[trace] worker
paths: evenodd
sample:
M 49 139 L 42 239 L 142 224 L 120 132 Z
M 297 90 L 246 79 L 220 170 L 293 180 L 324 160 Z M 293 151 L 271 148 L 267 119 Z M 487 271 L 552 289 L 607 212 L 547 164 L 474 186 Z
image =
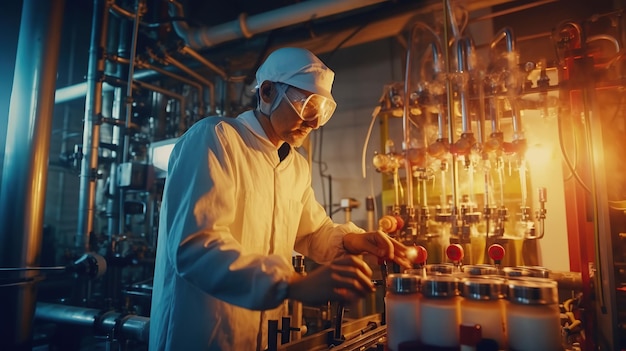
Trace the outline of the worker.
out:
M 319 58 L 306 49 L 287 47 L 272 52 L 256 72 L 258 106 L 235 117 L 211 117 L 200 120 L 180 137 L 172 151 L 161 205 L 150 321 L 150 350 L 264 350 L 267 346 L 267 320 L 281 320 L 286 298 L 320 306 L 327 301 L 352 302 L 373 292 L 372 269 L 357 255 L 367 252 L 409 268 L 406 246 L 380 232 L 366 232 L 352 223 L 335 224 L 314 197 L 309 164 L 297 150 L 311 131 L 327 123 L 337 106 L 331 92 L 334 74 Z M 305 275 L 296 274 L 291 260 L 294 250 L 322 265 Z

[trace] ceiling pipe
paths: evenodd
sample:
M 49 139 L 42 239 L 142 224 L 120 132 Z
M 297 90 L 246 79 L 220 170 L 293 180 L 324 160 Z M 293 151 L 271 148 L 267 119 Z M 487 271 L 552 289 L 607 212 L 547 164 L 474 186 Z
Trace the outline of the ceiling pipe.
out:
M 243 38 L 250 38 L 257 34 L 288 26 L 342 13 L 376 4 L 386 2 L 390 0 L 320 0 L 316 1 L 305 1 L 249 17 L 243 12 L 237 20 L 211 27 L 192 28 L 184 21 L 173 21 L 173 26 L 178 36 L 182 38 L 188 46 L 196 50 L 211 47 L 226 42 Z M 169 14 L 173 17 L 185 17 L 182 4 L 176 0 L 169 0 Z
M 186 43 L 190 49 L 199 49 L 241 38 L 248 38 L 256 34 L 287 26 L 344 12 L 376 4 L 391 1 L 389 0 L 321 0 L 317 1 L 307 1 L 246 18 L 245 15 L 240 16 L 240 20 L 230 22 L 210 28 L 191 28 L 183 21 L 174 21 L 174 28 L 176 32 Z M 73 85 L 57 89 L 55 97 L 56 104 L 69 102 L 76 99 L 85 97 L 88 87 L 88 82 L 82 82 Z M 147 80 L 159 77 L 161 73 L 151 70 L 135 72 L 133 79 L 138 80 Z M 177 0 L 169 0 L 170 6 L 170 16 L 184 16 L 183 6 Z M 114 87 L 108 84 L 103 84 L 103 92 L 111 91 Z M 221 77 L 223 72 L 216 71 Z M 207 62 L 202 62 L 205 66 Z
M 213 71 L 219 75 L 224 81 L 228 81 L 229 78 L 225 71 L 220 68 L 205 58 L 196 51 L 188 46 L 183 46 L 179 48 L 179 52 L 186 55 L 190 56 L 195 59 L 200 63 Z

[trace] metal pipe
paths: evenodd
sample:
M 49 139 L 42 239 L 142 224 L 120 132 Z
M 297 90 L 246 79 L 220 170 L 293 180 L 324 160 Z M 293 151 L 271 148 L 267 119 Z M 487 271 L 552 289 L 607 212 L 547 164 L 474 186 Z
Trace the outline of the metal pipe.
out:
M 390 0 L 322 0 L 320 1 L 307 1 L 298 3 L 294 5 L 281 8 L 264 14 L 252 16 L 247 19 L 251 24 L 245 26 L 250 32 L 256 28 L 256 34 L 281 27 L 323 17 L 388 1 Z M 232 33 L 232 31 L 238 32 L 242 22 L 237 20 L 214 27 L 193 29 L 189 28 L 184 21 L 174 21 L 174 27 L 178 35 L 185 40 L 190 47 L 196 50 L 224 42 L 241 38 L 243 33 Z M 88 83 L 84 82 L 58 89 L 56 93 L 55 103 L 62 103 L 84 97 L 88 88 Z M 183 5 L 175 0 L 168 0 L 170 4 L 170 15 L 184 17 Z M 159 77 L 158 73 L 153 71 L 137 72 L 133 79 L 144 80 Z M 189 42 L 196 34 L 211 43 L 207 45 L 193 45 Z M 111 91 L 113 87 L 105 83 L 102 91 Z M 215 111 L 215 103 L 212 103 L 212 110 Z M 231 31 L 225 29 L 229 27 L 234 27 Z
M 403 139 L 405 155 L 404 159 L 407 185 L 407 201 L 406 203 L 409 214 L 414 214 L 413 209 L 414 209 L 413 186 L 412 166 L 408 154 L 410 151 L 411 144 L 410 131 L 410 104 L 411 106 L 410 98 L 412 83 L 413 60 L 414 42 L 416 38 L 416 34 L 419 29 L 426 30 L 427 32 L 431 32 L 429 27 L 419 21 L 412 29 L 410 35 L 407 51 L 405 66 L 404 98 L 403 119 Z M 412 222 L 413 218 L 408 220 Z
M 195 59 L 199 62 L 219 75 L 222 79 L 226 81 L 228 80 L 228 76 L 225 71 L 220 68 L 205 58 L 197 52 L 188 46 L 186 45 L 180 48 L 179 51 L 184 54 L 188 55 Z
M 132 39 L 130 50 L 130 53 L 128 69 L 128 77 L 133 77 L 134 75 L 135 63 L 139 26 L 142 17 L 145 10 L 145 0 L 135 0 L 135 10 L 133 22 Z M 132 118 L 132 109 L 133 89 L 132 84 L 128 84 L 126 88 L 126 116 L 125 123 L 126 131 L 128 131 L 130 127 Z M 129 133 L 124 133 L 124 140 L 123 147 L 122 162 L 125 163 L 128 161 L 128 156 L 130 145 L 130 137 Z M 123 207 L 120 210 L 121 217 L 124 218 Z M 123 198 L 123 190 L 122 192 L 122 200 Z
M 0 267 L 21 267 L 38 266 L 41 249 L 50 144 L 54 103 L 54 95 L 57 73 L 63 17 L 65 0 L 25 0 L 23 4 L 16 58 L 15 70 L 10 102 L 0 197 Z M 0 320 L 0 350 L 31 350 L 32 326 L 37 290 L 38 272 L 28 270 L 16 273 L 10 277 L 17 283 L 0 286 L 0 300 L 3 304 Z
M 210 102 L 211 107 L 211 111 L 215 111 L 215 87 L 214 83 L 205 78 L 201 75 L 196 72 L 171 56 L 165 53 L 165 61 L 173 65 L 180 70 L 188 74 L 198 81 L 203 84 L 209 88 L 209 93 L 211 97 Z
M 152 70 L 158 73 L 193 87 L 198 91 L 199 100 L 198 105 L 202 115 L 204 113 L 204 90 L 202 85 L 192 80 L 169 71 L 160 67 L 151 64 L 137 57 L 135 65 L 138 67 L 145 69 Z M 118 63 L 125 64 L 129 64 L 129 60 L 125 58 L 115 55 L 107 55 L 107 59 L 111 60 Z M 134 80 L 135 82 L 139 81 L 136 77 Z
M 445 69 L 442 65 L 442 45 L 438 35 L 431 27 L 422 22 L 417 22 L 411 31 L 414 32 L 418 29 L 422 29 L 431 35 L 433 39 L 429 45 L 431 51 L 432 67 L 433 71 L 436 75 L 435 79 L 439 79 L 439 74 L 445 71 Z M 442 139 L 444 134 L 444 123 L 442 113 L 438 112 L 438 139 Z M 427 81 L 431 79 L 431 77 L 427 77 L 425 65 L 428 61 L 423 59 L 420 69 L 420 75 L 422 80 Z M 412 40 L 409 45 L 413 44 Z
M 116 4 L 114 1 L 111 1 L 110 9 L 113 13 L 121 15 L 129 19 L 134 19 L 135 17 L 135 13 L 131 12 L 120 6 Z
M 441 60 L 442 46 L 438 37 L 436 33 L 432 32 L 435 36 L 431 44 L 432 58 L 433 62 L 433 66 L 435 73 L 439 74 L 440 73 L 444 70 L 442 66 L 441 65 Z M 431 31 L 433 30 L 429 28 Z
M 56 104 L 68 102 L 80 98 L 85 97 L 89 89 L 89 85 L 93 83 L 88 81 L 86 82 L 78 83 L 74 85 L 68 86 L 63 88 L 57 89 L 55 97 L 55 102 Z M 154 78 L 159 77 L 159 73 L 154 71 L 142 71 L 136 73 L 133 78 L 139 80 Z M 114 90 L 114 86 L 108 84 L 104 84 L 102 90 L 106 92 Z
M 353 10 L 384 2 L 390 0 L 318 0 L 314 1 L 305 1 L 249 17 L 244 13 L 236 20 L 212 27 L 192 28 L 188 26 L 186 22 L 180 21 L 173 22 L 174 31 L 193 49 L 199 49 L 211 47 L 225 42 L 243 38 L 249 38 L 256 34 L 270 31 L 276 29 Z M 169 14 L 173 17 L 185 17 L 182 4 L 176 0 L 169 0 Z
M 490 49 L 493 51 L 502 39 L 506 39 L 506 48 L 508 53 L 516 52 L 516 43 L 514 35 L 512 29 L 509 27 L 505 27 L 496 33 L 496 34 L 490 44 Z
M 77 55 L 76 45 L 77 29 L 78 25 L 74 22 L 71 31 L 70 29 L 71 35 L 69 53 L 69 57 L 67 63 L 67 70 L 68 74 L 67 79 L 68 84 L 73 81 L 75 59 Z M 63 125 L 61 135 L 61 145 L 59 154 L 62 155 L 66 154 L 68 147 L 68 141 L 70 126 L 71 111 L 70 106 L 66 105 L 63 108 Z M 54 206 L 55 210 L 55 219 L 59 224 L 63 217 L 65 198 L 64 196 L 57 196 L 56 203 Z M 66 182 L 66 172 L 59 172 L 57 186 L 60 191 L 64 191 Z
M 182 134 L 186 129 L 187 116 L 185 107 L 186 103 L 185 96 L 170 91 L 161 87 L 148 83 L 140 81 L 134 81 L 133 83 L 142 88 L 158 92 L 162 94 L 173 98 L 179 100 L 180 107 L 180 113 L 179 132 Z
M 94 5 L 87 77 L 88 87 L 85 105 L 83 136 L 83 156 L 81 161 L 78 222 L 75 246 L 86 252 L 90 252 L 90 237 L 93 230 L 95 211 L 95 197 L 98 162 L 98 154 L 100 139 L 100 121 L 102 105 L 102 90 L 103 83 L 100 77 L 104 71 L 105 61 L 102 54 L 106 45 L 109 15 L 108 6 L 109 1 L 94 0 Z
M 621 46 L 618 40 L 614 36 L 606 34 L 597 34 L 599 35 L 594 35 L 587 38 L 586 42 L 587 44 L 591 42 L 596 41 L 604 40 L 608 41 L 614 46 L 616 54 L 620 52 L 621 48 Z
M 117 85 L 114 89 L 113 107 L 111 115 L 115 123 L 112 127 L 112 134 L 111 143 L 116 146 L 115 161 L 110 163 L 109 186 L 107 200 L 107 213 L 108 249 L 111 251 L 115 236 L 124 233 L 124 222 L 121 217 L 124 201 L 121 196 L 121 190 L 118 184 L 119 175 L 118 172 L 118 166 L 122 160 L 121 151 L 121 145 L 123 141 L 123 134 L 126 132 L 121 128 L 125 123 L 125 116 L 126 110 L 123 87 Z M 111 33 L 108 42 L 111 48 L 107 52 L 117 51 L 117 57 L 128 57 L 129 20 L 123 19 L 119 20 L 115 18 L 111 18 L 117 22 L 111 26 Z M 115 64 L 115 70 L 114 75 L 121 79 L 128 80 L 128 72 L 121 64 Z M 113 291 L 116 284 L 113 280 L 116 275 L 110 274 L 106 276 L 110 280 L 108 297 L 112 297 L 116 295 L 117 291 Z M 109 60 L 105 57 L 110 63 L 120 63 L 118 62 Z M 117 268 L 113 268 L 112 272 L 117 272 Z
M 507 70 L 518 70 L 518 60 L 516 50 L 516 39 L 512 29 L 509 27 L 504 27 L 496 34 L 490 45 L 491 54 L 493 55 L 499 42 L 504 39 L 506 40 L 507 63 L 508 65 Z M 506 82 L 508 97 L 512 110 L 512 121 L 514 133 L 514 140 L 524 139 L 521 120 L 521 115 L 519 105 L 517 101 L 517 89 L 521 88 L 521 84 L 515 78 L 510 82 Z
M 473 69 L 471 60 L 471 56 L 473 53 L 473 43 L 470 37 L 465 37 L 460 39 L 456 42 L 457 60 L 457 73 L 465 73 L 469 76 L 469 72 Z M 467 87 L 469 78 L 467 80 L 463 78 L 461 81 L 461 85 L 459 93 L 460 101 L 462 124 L 462 133 L 472 133 L 471 122 L 467 105 Z
M 509 8 L 505 10 L 494 12 L 489 13 L 482 16 L 476 17 L 469 20 L 470 23 L 475 23 L 481 21 L 488 20 L 505 15 L 513 13 L 517 13 L 521 11 L 529 9 L 551 3 L 557 2 L 560 0 L 542 0 L 540 1 L 534 1 L 531 3 L 526 4 Z
M 125 315 L 121 313 L 111 311 L 106 313 L 100 310 L 95 309 L 38 302 L 36 306 L 35 315 L 36 319 L 42 321 L 84 327 L 92 327 L 96 331 L 111 334 L 117 339 L 129 339 L 144 342 L 148 342 L 149 338 L 149 318 L 135 315 Z
M 181 101 L 181 105 L 185 100 L 184 96 L 181 95 L 170 91 L 161 87 L 146 82 L 140 81 L 134 81 L 133 83 L 137 85 L 138 87 L 143 88 L 161 93 L 162 94 L 176 99 L 180 101 Z
M 449 0 L 442 0 L 444 11 L 443 22 L 443 38 L 442 43 L 445 43 L 444 58 L 445 67 L 447 76 L 446 81 L 446 88 L 447 94 L 446 107 L 448 132 L 448 136 L 450 145 L 454 144 L 455 134 L 455 120 L 453 116 L 454 97 L 452 93 L 452 81 L 449 76 L 449 74 L 452 70 L 452 63 L 450 59 L 450 50 L 448 44 L 450 40 L 449 26 L 450 20 L 447 14 L 450 13 L 450 5 Z M 455 210 L 457 203 L 457 197 L 458 179 L 456 163 L 457 157 L 455 153 L 452 153 L 452 161 L 453 167 L 450 168 L 452 175 L 452 184 L 451 199 L 453 210 Z M 445 206 L 445 202 L 440 205 Z M 444 180 L 442 184 L 446 184 Z
M 143 68 L 153 70 L 163 75 L 173 79 L 177 80 L 194 88 L 198 91 L 198 108 L 200 112 L 200 115 L 204 116 L 205 112 L 204 107 L 204 89 L 202 85 L 192 80 L 187 78 L 171 72 L 159 67 L 150 64 L 142 60 L 138 60 L 137 66 Z M 211 96 L 211 101 L 214 101 L 215 96 Z
M 374 198 L 371 196 L 367 196 L 366 199 L 367 222 L 366 230 L 370 232 L 376 230 L 375 223 L 375 207 Z

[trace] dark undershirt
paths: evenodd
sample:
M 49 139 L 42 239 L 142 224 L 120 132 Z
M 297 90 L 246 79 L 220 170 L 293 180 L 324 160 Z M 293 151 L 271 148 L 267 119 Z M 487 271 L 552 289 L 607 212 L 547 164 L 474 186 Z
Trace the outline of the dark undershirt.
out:
M 278 151 L 278 155 L 281 162 L 287 157 L 291 149 L 289 144 L 285 142 L 279 147 Z

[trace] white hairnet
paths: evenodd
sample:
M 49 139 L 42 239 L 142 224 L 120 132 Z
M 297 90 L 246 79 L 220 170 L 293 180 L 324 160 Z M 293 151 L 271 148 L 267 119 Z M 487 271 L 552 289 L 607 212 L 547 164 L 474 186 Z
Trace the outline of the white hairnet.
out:
M 304 90 L 321 95 L 334 101 L 331 92 L 334 79 L 334 72 L 323 63 L 319 58 L 309 51 L 303 48 L 285 47 L 276 50 L 270 54 L 256 72 L 257 85 L 260 86 L 264 81 L 279 82 L 285 83 Z

